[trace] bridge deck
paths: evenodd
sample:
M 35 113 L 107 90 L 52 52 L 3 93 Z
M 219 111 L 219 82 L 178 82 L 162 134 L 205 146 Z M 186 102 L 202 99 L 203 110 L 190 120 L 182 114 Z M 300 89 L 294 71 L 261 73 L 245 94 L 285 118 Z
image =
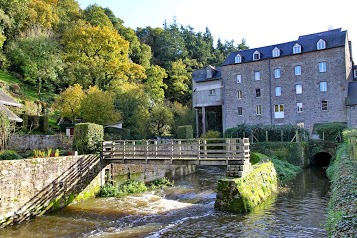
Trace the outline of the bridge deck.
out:
M 249 144 L 249 140 L 246 138 L 242 139 L 236 138 L 217 138 L 215 139 L 203 139 L 181 140 L 142 140 L 138 141 L 130 140 L 108 141 L 103 142 L 102 157 L 106 162 L 112 163 L 135 164 L 178 164 L 217 165 L 244 164 L 244 160 L 249 160 L 250 155 Z

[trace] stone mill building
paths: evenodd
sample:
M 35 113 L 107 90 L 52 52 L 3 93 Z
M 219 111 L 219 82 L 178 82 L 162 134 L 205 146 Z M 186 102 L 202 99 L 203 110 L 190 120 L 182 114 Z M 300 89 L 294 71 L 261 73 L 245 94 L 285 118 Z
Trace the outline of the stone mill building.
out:
M 209 130 L 217 130 L 223 132 L 227 129 L 244 123 L 253 125 L 257 124 L 274 125 L 291 124 L 298 125 L 307 129 L 311 132 L 315 123 L 344 122 L 350 127 L 357 127 L 357 68 L 353 62 L 350 43 L 347 32 L 340 29 L 326 31 L 302 36 L 294 41 L 229 53 L 223 64 L 218 67 L 209 66 L 204 69 L 193 72 L 193 106 L 196 110 L 197 133 L 201 134 Z

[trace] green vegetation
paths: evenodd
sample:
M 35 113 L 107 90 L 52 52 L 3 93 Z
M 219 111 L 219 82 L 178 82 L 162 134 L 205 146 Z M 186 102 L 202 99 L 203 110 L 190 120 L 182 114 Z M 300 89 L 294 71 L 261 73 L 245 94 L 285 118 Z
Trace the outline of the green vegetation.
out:
M 192 139 L 193 137 L 193 130 L 191 125 L 185 125 L 183 126 L 178 126 L 177 131 L 177 138 L 180 139 Z
M 146 186 L 144 182 L 139 182 L 135 180 L 128 180 L 126 181 L 122 184 L 118 186 L 112 183 L 108 182 L 103 186 L 101 187 L 98 195 L 102 197 L 119 197 L 126 196 L 130 194 L 133 194 L 142 193 L 148 190 L 149 189 L 154 190 L 166 187 L 173 186 L 174 182 L 165 177 L 151 182 L 147 185 Z
M 48 148 L 47 151 L 36 149 L 34 149 L 32 153 L 33 157 L 33 158 L 37 158 L 52 157 L 58 157 L 60 153 L 59 149 L 53 150 L 50 148 Z
M 0 160 L 15 160 L 22 159 L 22 158 L 19 154 L 18 155 L 16 151 L 10 150 L 7 150 L 0 152 Z
M 103 141 L 104 133 L 103 126 L 92 123 L 79 123 L 75 125 L 75 127 L 73 141 L 73 148 L 74 148 L 81 154 L 99 152 L 101 148 L 101 142 Z
M 243 178 L 229 179 L 222 179 L 218 181 L 217 189 L 218 191 L 215 207 L 220 210 L 224 210 L 238 212 L 250 212 L 255 207 L 259 204 L 266 200 L 269 196 L 277 191 L 278 185 L 278 181 L 276 172 L 274 166 L 272 162 L 268 161 L 269 162 L 260 163 L 255 165 L 253 170 L 250 174 Z
M 328 206 L 328 214 L 326 227 L 328 232 L 329 237 L 354 237 L 357 233 L 357 215 L 356 211 L 357 191 L 357 162 L 356 164 L 357 159 L 356 155 L 352 155 L 347 142 L 348 138 L 344 137 L 345 143 L 339 147 L 335 158 L 327 169 L 327 174 L 331 181 L 331 195 Z M 353 133 L 346 132 L 345 135 L 352 135 Z
M 312 132 L 318 134 L 320 139 L 322 139 L 332 141 L 342 141 L 342 133 L 347 127 L 346 123 L 337 122 L 333 122 L 331 123 L 315 124 Z

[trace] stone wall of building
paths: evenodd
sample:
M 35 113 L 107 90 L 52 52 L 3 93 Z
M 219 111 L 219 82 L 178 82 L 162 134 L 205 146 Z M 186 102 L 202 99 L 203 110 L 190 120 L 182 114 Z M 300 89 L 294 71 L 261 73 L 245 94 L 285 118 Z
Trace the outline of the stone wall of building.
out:
M 349 72 L 346 72 L 346 65 L 351 62 L 346 62 L 344 46 L 335 48 L 293 55 L 246 63 L 230 65 L 222 67 L 222 77 L 224 88 L 223 130 L 230 128 L 242 123 L 253 124 L 304 124 L 305 128 L 311 131 L 315 123 L 336 122 L 346 122 L 346 116 L 345 99 L 347 95 L 347 81 L 350 77 Z M 279 105 L 284 104 L 284 118 L 274 118 L 274 105 Z M 319 62 L 326 62 L 326 72 L 319 72 Z M 320 82 L 327 82 L 327 92 L 320 92 Z M 324 111 L 320 109 L 322 100 L 326 100 L 328 104 L 328 109 Z M 295 75 L 295 66 L 301 66 L 301 75 Z M 296 85 L 302 85 L 302 94 L 296 94 Z M 275 78 L 274 73 L 274 69 L 280 69 L 280 78 Z M 275 91 L 275 87 L 281 87 L 281 96 L 276 96 Z M 242 99 L 237 99 L 237 91 L 242 89 L 243 95 Z M 297 103 L 302 103 L 303 107 L 302 113 L 297 111 Z M 260 80 L 255 80 L 253 74 L 258 71 L 260 72 Z M 256 105 L 261 105 L 261 115 L 257 115 L 256 110 Z M 238 107 L 242 107 L 243 115 L 239 116 L 237 110 Z M 241 75 L 242 79 L 242 83 L 237 83 L 236 76 Z M 256 89 L 260 89 L 261 97 L 256 97 Z
M 62 134 L 54 135 L 23 135 L 13 134 L 10 139 L 8 145 L 8 149 L 19 151 L 24 151 L 38 149 L 45 149 L 49 148 L 56 149 L 58 148 L 63 149 L 70 149 L 72 146 L 72 138 Z

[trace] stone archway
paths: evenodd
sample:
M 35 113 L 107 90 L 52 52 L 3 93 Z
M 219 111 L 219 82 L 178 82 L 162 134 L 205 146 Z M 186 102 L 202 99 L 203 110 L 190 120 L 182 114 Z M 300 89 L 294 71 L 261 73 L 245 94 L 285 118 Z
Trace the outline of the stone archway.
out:
M 325 167 L 329 166 L 330 161 L 332 157 L 332 155 L 326 152 L 319 152 L 314 155 L 311 161 L 311 166 Z

